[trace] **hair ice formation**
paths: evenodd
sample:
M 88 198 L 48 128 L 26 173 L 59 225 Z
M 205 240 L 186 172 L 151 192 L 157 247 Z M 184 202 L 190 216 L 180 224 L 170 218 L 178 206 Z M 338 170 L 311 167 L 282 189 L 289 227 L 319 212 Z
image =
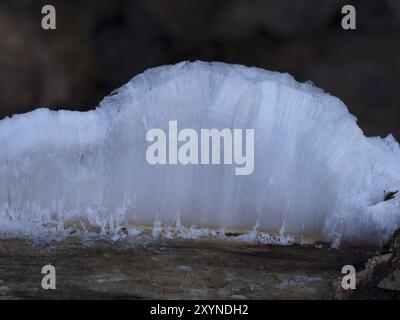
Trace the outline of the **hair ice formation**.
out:
M 260 231 L 313 237 L 317 239 L 351 243 L 381 243 L 400 225 L 400 197 L 384 202 L 384 192 L 400 189 L 400 148 L 394 138 L 365 137 L 346 107 L 340 100 L 307 83 L 298 83 L 290 75 L 223 63 L 183 62 L 178 64 L 150 69 L 137 76 L 102 101 L 97 109 L 88 112 L 52 111 L 40 109 L 0 121 L 0 230 L 23 230 L 30 232 L 43 225 L 67 225 L 72 219 L 82 219 L 105 230 L 125 225 L 153 225 L 156 220 L 162 225 L 172 225 L 177 216 L 184 227 L 195 225 L 202 228 L 251 230 L 257 225 Z M 247 176 L 234 176 L 231 167 L 222 165 L 149 165 L 146 161 L 146 132 L 153 128 L 167 129 L 169 120 L 176 120 L 181 128 L 255 129 L 254 173 Z

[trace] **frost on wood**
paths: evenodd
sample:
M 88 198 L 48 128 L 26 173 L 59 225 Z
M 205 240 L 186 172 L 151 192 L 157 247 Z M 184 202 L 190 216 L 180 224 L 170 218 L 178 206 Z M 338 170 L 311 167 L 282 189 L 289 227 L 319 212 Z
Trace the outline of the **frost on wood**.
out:
M 104 231 L 127 225 L 175 225 L 177 220 L 184 227 L 198 226 L 202 228 L 252 230 L 256 225 L 260 231 L 311 237 L 335 242 L 360 243 L 381 243 L 400 225 L 400 206 L 399 197 L 384 201 L 385 192 L 398 190 L 400 186 L 400 148 L 391 135 L 384 139 L 365 137 L 346 107 L 340 100 L 307 83 L 298 83 L 289 75 L 236 65 L 197 62 L 185 63 L 151 69 L 136 77 L 102 101 L 96 110 L 86 112 L 52 111 L 41 109 L 0 121 L 0 230 L 31 232 L 42 226 L 68 226 L 79 220 L 83 225 L 94 225 Z M 179 128 L 255 129 L 254 173 L 246 176 L 234 176 L 231 165 L 148 165 L 145 155 L 149 144 L 145 139 L 147 131 L 156 127 L 166 131 L 170 120 L 177 121 Z

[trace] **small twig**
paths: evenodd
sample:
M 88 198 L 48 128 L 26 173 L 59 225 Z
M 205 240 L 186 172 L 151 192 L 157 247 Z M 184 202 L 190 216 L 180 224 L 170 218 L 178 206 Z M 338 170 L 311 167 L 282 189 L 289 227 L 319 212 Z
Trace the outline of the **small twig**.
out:
M 395 198 L 396 194 L 400 191 L 398 189 L 397 191 L 391 192 L 389 192 L 385 193 L 384 201 L 387 201 L 392 199 Z

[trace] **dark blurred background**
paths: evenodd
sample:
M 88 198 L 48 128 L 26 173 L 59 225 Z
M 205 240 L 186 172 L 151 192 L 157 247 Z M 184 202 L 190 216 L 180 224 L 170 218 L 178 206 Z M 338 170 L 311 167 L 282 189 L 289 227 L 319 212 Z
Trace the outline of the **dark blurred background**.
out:
M 236 63 L 290 73 L 299 81 L 311 80 L 318 86 L 342 99 L 358 118 L 360 126 L 368 135 L 385 135 L 391 132 L 400 140 L 400 105 L 398 96 L 400 87 L 400 0 L 362 0 L 356 1 L 322 0 L 136 0 L 73 1 L 69 0 L 0 0 L 0 117 L 28 111 L 41 106 L 79 110 L 85 110 L 95 107 L 101 98 L 147 68 L 187 60 L 212 60 Z M 57 30 L 46 31 L 41 28 L 41 7 L 46 4 L 53 4 L 57 11 Z M 357 30 L 342 30 L 341 25 L 341 7 L 346 4 L 355 5 L 357 14 Z

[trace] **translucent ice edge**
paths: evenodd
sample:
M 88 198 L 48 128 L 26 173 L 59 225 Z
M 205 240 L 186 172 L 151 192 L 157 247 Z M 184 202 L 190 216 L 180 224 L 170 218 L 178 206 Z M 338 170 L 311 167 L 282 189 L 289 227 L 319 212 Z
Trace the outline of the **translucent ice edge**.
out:
M 84 246 L 96 246 L 96 242 L 100 240 L 115 242 L 123 242 L 124 247 L 150 244 L 154 241 L 176 239 L 184 240 L 215 239 L 223 240 L 228 239 L 232 241 L 262 244 L 289 245 L 295 243 L 295 237 L 287 234 L 271 235 L 257 230 L 257 226 L 252 230 L 246 233 L 240 234 L 237 233 L 233 234 L 224 230 L 212 230 L 205 228 L 200 228 L 194 225 L 189 228 L 184 227 L 177 222 L 175 226 L 163 226 L 156 220 L 151 230 L 142 226 L 134 226 L 118 228 L 112 230 L 97 232 L 91 230 L 77 229 L 69 227 L 68 228 L 56 226 L 42 226 L 35 224 L 19 224 L 15 226 L 10 225 L 6 228 L 0 228 L 0 240 L 23 238 L 29 240 L 35 245 L 41 246 L 60 242 L 72 236 L 79 240 Z M 301 242 L 302 245 L 309 245 L 308 241 Z

